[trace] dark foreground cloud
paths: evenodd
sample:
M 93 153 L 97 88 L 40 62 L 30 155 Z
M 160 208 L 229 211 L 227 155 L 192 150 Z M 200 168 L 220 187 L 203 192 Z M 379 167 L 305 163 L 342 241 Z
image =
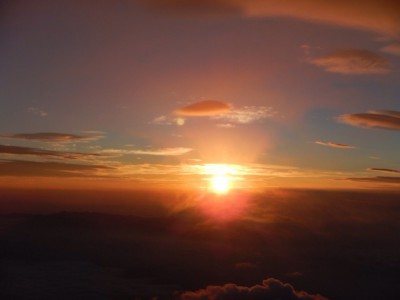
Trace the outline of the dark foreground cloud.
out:
M 336 148 L 351 149 L 356 147 L 350 145 L 338 143 L 333 142 L 329 142 L 315 141 L 315 144 L 317 144 L 330 147 Z
M 398 170 L 393 169 L 381 168 L 369 168 L 366 170 L 371 171 L 376 171 L 386 173 L 393 173 L 397 174 L 400 173 L 400 171 Z
M 355 126 L 367 128 L 380 128 L 385 129 L 400 130 L 400 111 L 393 111 L 383 110 L 381 111 L 370 111 L 366 113 L 346 114 L 339 116 L 338 120 L 344 123 L 349 124 Z
M 229 104 L 225 102 L 216 100 L 203 100 L 205 101 L 200 101 L 181 108 L 175 111 L 176 114 L 186 116 L 210 116 L 217 115 L 229 112 L 231 108 Z
M 97 140 L 103 137 L 102 135 L 83 136 L 79 135 L 62 133 L 46 132 L 40 133 L 32 133 L 10 134 L 0 134 L 0 138 L 6 138 L 13 139 L 28 140 L 46 142 L 66 143 L 69 142 L 92 141 Z
M 232 284 L 226 284 L 222 286 L 209 286 L 203 289 L 193 292 L 189 291 L 182 294 L 180 298 L 182 300 L 261 300 L 294 300 L 298 299 L 305 300 L 324 300 L 328 299 L 320 295 L 312 295 L 302 291 L 296 291 L 291 284 L 285 283 L 273 278 L 270 278 L 263 281 L 262 285 L 257 285 L 249 287 Z
M 351 49 L 346 50 L 340 50 L 328 55 L 311 60 L 310 63 L 311 63 L 322 68 L 328 72 L 352 75 L 383 74 L 390 72 L 389 62 L 384 58 L 374 53 L 367 50 Z
M 0 160 L 0 176 L 22 176 L 45 177 L 105 177 L 104 173 L 113 169 L 110 167 L 99 165 L 72 164 L 56 162 L 39 162 L 20 160 Z
M 105 157 L 109 155 L 96 154 L 94 153 L 69 152 L 57 151 L 41 149 L 37 148 L 27 147 L 16 146 L 4 145 L 0 145 L 0 154 L 15 155 L 28 155 L 42 157 L 62 158 L 67 159 L 83 159 L 94 158 Z

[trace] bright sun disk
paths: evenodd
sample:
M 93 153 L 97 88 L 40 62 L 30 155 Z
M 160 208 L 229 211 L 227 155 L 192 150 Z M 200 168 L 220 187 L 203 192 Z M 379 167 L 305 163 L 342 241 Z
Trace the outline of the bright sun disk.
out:
M 228 192 L 230 188 L 230 179 L 228 176 L 224 175 L 220 175 L 213 177 L 211 180 L 211 187 L 214 192 L 220 194 L 224 194 Z

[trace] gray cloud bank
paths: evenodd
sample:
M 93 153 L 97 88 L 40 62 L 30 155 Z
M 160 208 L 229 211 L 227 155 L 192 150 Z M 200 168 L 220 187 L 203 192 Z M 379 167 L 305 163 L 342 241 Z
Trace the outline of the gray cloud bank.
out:
M 239 286 L 235 284 L 226 284 L 222 286 L 209 286 L 203 289 L 193 292 L 186 292 L 181 295 L 180 300 L 259 300 L 324 300 L 328 299 L 320 295 L 312 295 L 302 291 L 296 291 L 291 284 L 285 283 L 273 278 L 270 278 L 263 281 L 261 285 L 257 285 L 249 287 L 243 286 Z

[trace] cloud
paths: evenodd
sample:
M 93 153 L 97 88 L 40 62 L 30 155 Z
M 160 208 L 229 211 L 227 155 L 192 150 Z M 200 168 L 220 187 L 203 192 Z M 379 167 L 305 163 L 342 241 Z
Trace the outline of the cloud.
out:
M 366 113 L 346 114 L 339 116 L 338 120 L 343 123 L 349 124 L 355 126 L 366 128 L 376 128 L 396 130 L 400 130 L 400 112 L 396 111 L 380 110 L 382 111 L 370 111 Z
M 310 63 L 322 68 L 327 72 L 351 75 L 385 74 L 390 72 L 389 62 L 384 58 L 374 53 L 367 50 L 351 49 L 346 50 L 340 50 L 328 55 L 310 60 Z
M 152 149 L 154 150 L 148 149 L 150 150 L 140 150 L 114 149 L 105 149 L 101 150 L 102 153 L 119 154 L 124 155 L 128 154 L 141 155 L 162 156 L 179 156 L 187 153 L 192 151 L 194 149 L 182 147 L 169 147 L 171 148 Z
M 216 100 L 206 100 L 202 101 L 196 102 L 181 108 L 175 111 L 176 114 L 186 116 L 212 116 L 221 114 L 229 112 L 231 108 L 229 104 L 225 102 Z
M 400 55 L 400 44 L 392 44 L 381 48 L 380 50 L 383 52 L 395 55 Z
M 185 118 L 181 117 L 171 117 L 163 115 L 162 115 L 155 118 L 150 122 L 151 124 L 162 125 L 173 125 L 182 126 L 184 125 L 186 121 Z
M 49 157 L 69 159 L 84 159 L 93 158 L 106 157 L 107 155 L 92 153 L 70 152 L 56 151 L 48 150 L 36 148 L 16 146 L 4 145 L 0 145 L 0 154 L 15 155 L 29 155 L 41 157 Z
M 35 107 L 29 107 L 28 110 L 30 113 L 43 117 L 47 116 L 48 114 L 47 112 L 39 108 Z
M 272 117 L 276 114 L 272 107 L 260 106 L 245 106 L 240 109 L 233 109 L 226 113 L 217 115 L 211 117 L 214 119 L 222 120 L 227 122 L 241 124 L 246 124 L 254 122 L 260 120 Z M 228 127 L 224 126 L 218 125 L 221 127 Z
M 198 290 L 194 292 L 184 292 L 180 297 L 181 300 L 239 300 L 245 299 L 250 300 L 294 300 L 298 299 L 307 300 L 326 300 L 328 299 L 320 295 L 312 295 L 302 291 L 296 291 L 291 284 L 285 283 L 273 278 L 270 278 L 263 281 L 261 285 L 257 285 L 249 287 L 232 284 L 226 284 L 222 286 L 209 286 L 204 289 Z
M 330 147 L 339 148 L 348 149 L 352 149 L 356 147 L 350 145 L 338 143 L 332 142 L 328 142 L 316 141 L 313 143 L 317 144 Z
M 141 2 L 149 7 L 164 11 L 185 14 L 199 13 L 212 15 L 233 14 L 250 17 L 281 17 L 298 19 L 313 22 L 358 29 L 374 32 L 390 37 L 400 37 L 400 2 L 391 0 L 363 0 L 343 1 L 327 0 L 323 1 L 317 0 L 289 0 L 285 1 L 265 0 L 206 0 L 201 1 L 197 0 L 141 0 Z
M 400 174 L 400 171 L 398 170 L 393 169 L 381 168 L 369 168 L 366 170 L 371 171 L 376 171 L 386 173 L 393 173 Z
M 377 176 L 375 177 L 365 177 L 351 178 L 347 178 L 347 180 L 355 181 L 360 182 L 382 183 L 393 184 L 400 184 L 400 175 L 399 177 L 383 176 Z
M 97 140 L 103 138 L 103 135 L 87 136 L 82 136 L 78 135 L 61 133 L 47 132 L 43 132 L 41 133 L 32 133 L 10 134 L 0 134 L 0 138 L 18 139 L 22 140 L 26 140 L 46 142 L 55 143 L 53 142 L 59 143 L 80 142 Z
M 39 162 L 20 160 L 0 160 L 0 176 L 21 176 L 44 177 L 105 177 L 101 172 L 109 171 L 114 169 L 108 166 L 96 165 L 71 164 L 56 162 Z

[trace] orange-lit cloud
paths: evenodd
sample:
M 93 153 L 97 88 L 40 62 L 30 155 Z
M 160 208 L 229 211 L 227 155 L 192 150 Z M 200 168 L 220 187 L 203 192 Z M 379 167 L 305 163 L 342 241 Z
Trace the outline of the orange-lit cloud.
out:
M 276 113 L 271 107 L 261 106 L 245 106 L 242 108 L 236 109 L 232 109 L 228 113 L 212 116 L 213 119 L 217 119 L 222 120 L 229 123 L 246 124 L 274 116 Z M 223 127 L 225 126 L 220 126 Z
M 103 153 L 118 154 L 122 155 L 127 154 L 140 155 L 161 156 L 179 156 L 190 152 L 194 149 L 182 147 L 167 147 L 169 148 L 153 149 L 144 150 L 136 149 L 138 150 L 120 149 L 105 149 L 101 151 Z
M 374 53 L 367 50 L 350 49 L 348 50 L 341 50 L 325 56 L 313 59 L 309 62 L 322 68 L 328 72 L 352 75 L 382 74 L 390 72 L 389 62 L 384 58 Z
M 106 155 L 91 153 L 73 152 L 55 151 L 36 148 L 16 146 L 4 145 L 0 145 L 0 154 L 15 155 L 27 155 L 41 157 L 63 158 L 66 159 L 85 159 L 105 157 L 108 155 Z
M 186 116 L 212 116 L 222 114 L 229 112 L 231 108 L 229 104 L 225 102 L 216 100 L 203 100 L 205 101 L 200 101 L 181 108 L 175 111 L 176 114 Z
M 285 1 L 265 0 L 223 0 L 215 1 L 209 0 L 205 1 L 197 0 L 152 0 L 148 1 L 142 0 L 142 3 L 154 8 L 164 11 L 186 14 L 200 13 L 207 14 L 234 14 L 251 17 L 280 17 L 293 18 L 302 20 L 375 32 L 390 37 L 400 37 L 400 2 L 391 0 L 363 0 L 343 1 L 327 0 L 323 1 L 317 0 L 289 0 Z
M 341 122 L 355 126 L 367 128 L 380 128 L 385 129 L 400 130 L 400 112 L 396 111 L 370 111 L 366 113 L 348 114 L 342 115 L 338 118 Z
M 204 289 L 201 289 L 194 292 L 189 291 L 183 293 L 180 297 L 181 300 L 221 300 L 225 299 L 236 300 L 243 300 L 241 299 L 254 300 L 260 299 L 267 300 L 273 300 L 277 299 L 286 300 L 294 300 L 298 299 L 307 300 L 326 300 L 328 299 L 318 294 L 314 295 L 308 293 L 304 291 L 296 291 L 292 285 L 285 283 L 273 278 L 268 278 L 262 282 L 262 285 L 258 285 L 247 287 L 234 284 L 226 284 L 222 286 L 208 286 Z
M 400 44 L 391 44 L 381 48 L 380 50 L 383 52 L 395 55 L 400 55 Z
M 369 168 L 366 170 L 371 171 L 376 171 L 386 173 L 394 173 L 399 174 L 400 172 L 399 170 L 392 169 L 382 168 Z
M 94 141 L 102 138 L 102 135 L 88 136 L 84 136 L 72 134 L 59 133 L 49 132 L 43 132 L 41 133 L 32 133 L 10 134 L 0 134 L 0 138 L 4 138 L 15 139 L 26 140 L 46 142 L 55 143 L 66 143 L 73 142 L 90 141 Z
M 325 146 L 337 148 L 350 149 L 355 148 L 355 147 L 350 145 L 338 143 L 332 142 L 328 142 L 316 141 L 313 143 Z

